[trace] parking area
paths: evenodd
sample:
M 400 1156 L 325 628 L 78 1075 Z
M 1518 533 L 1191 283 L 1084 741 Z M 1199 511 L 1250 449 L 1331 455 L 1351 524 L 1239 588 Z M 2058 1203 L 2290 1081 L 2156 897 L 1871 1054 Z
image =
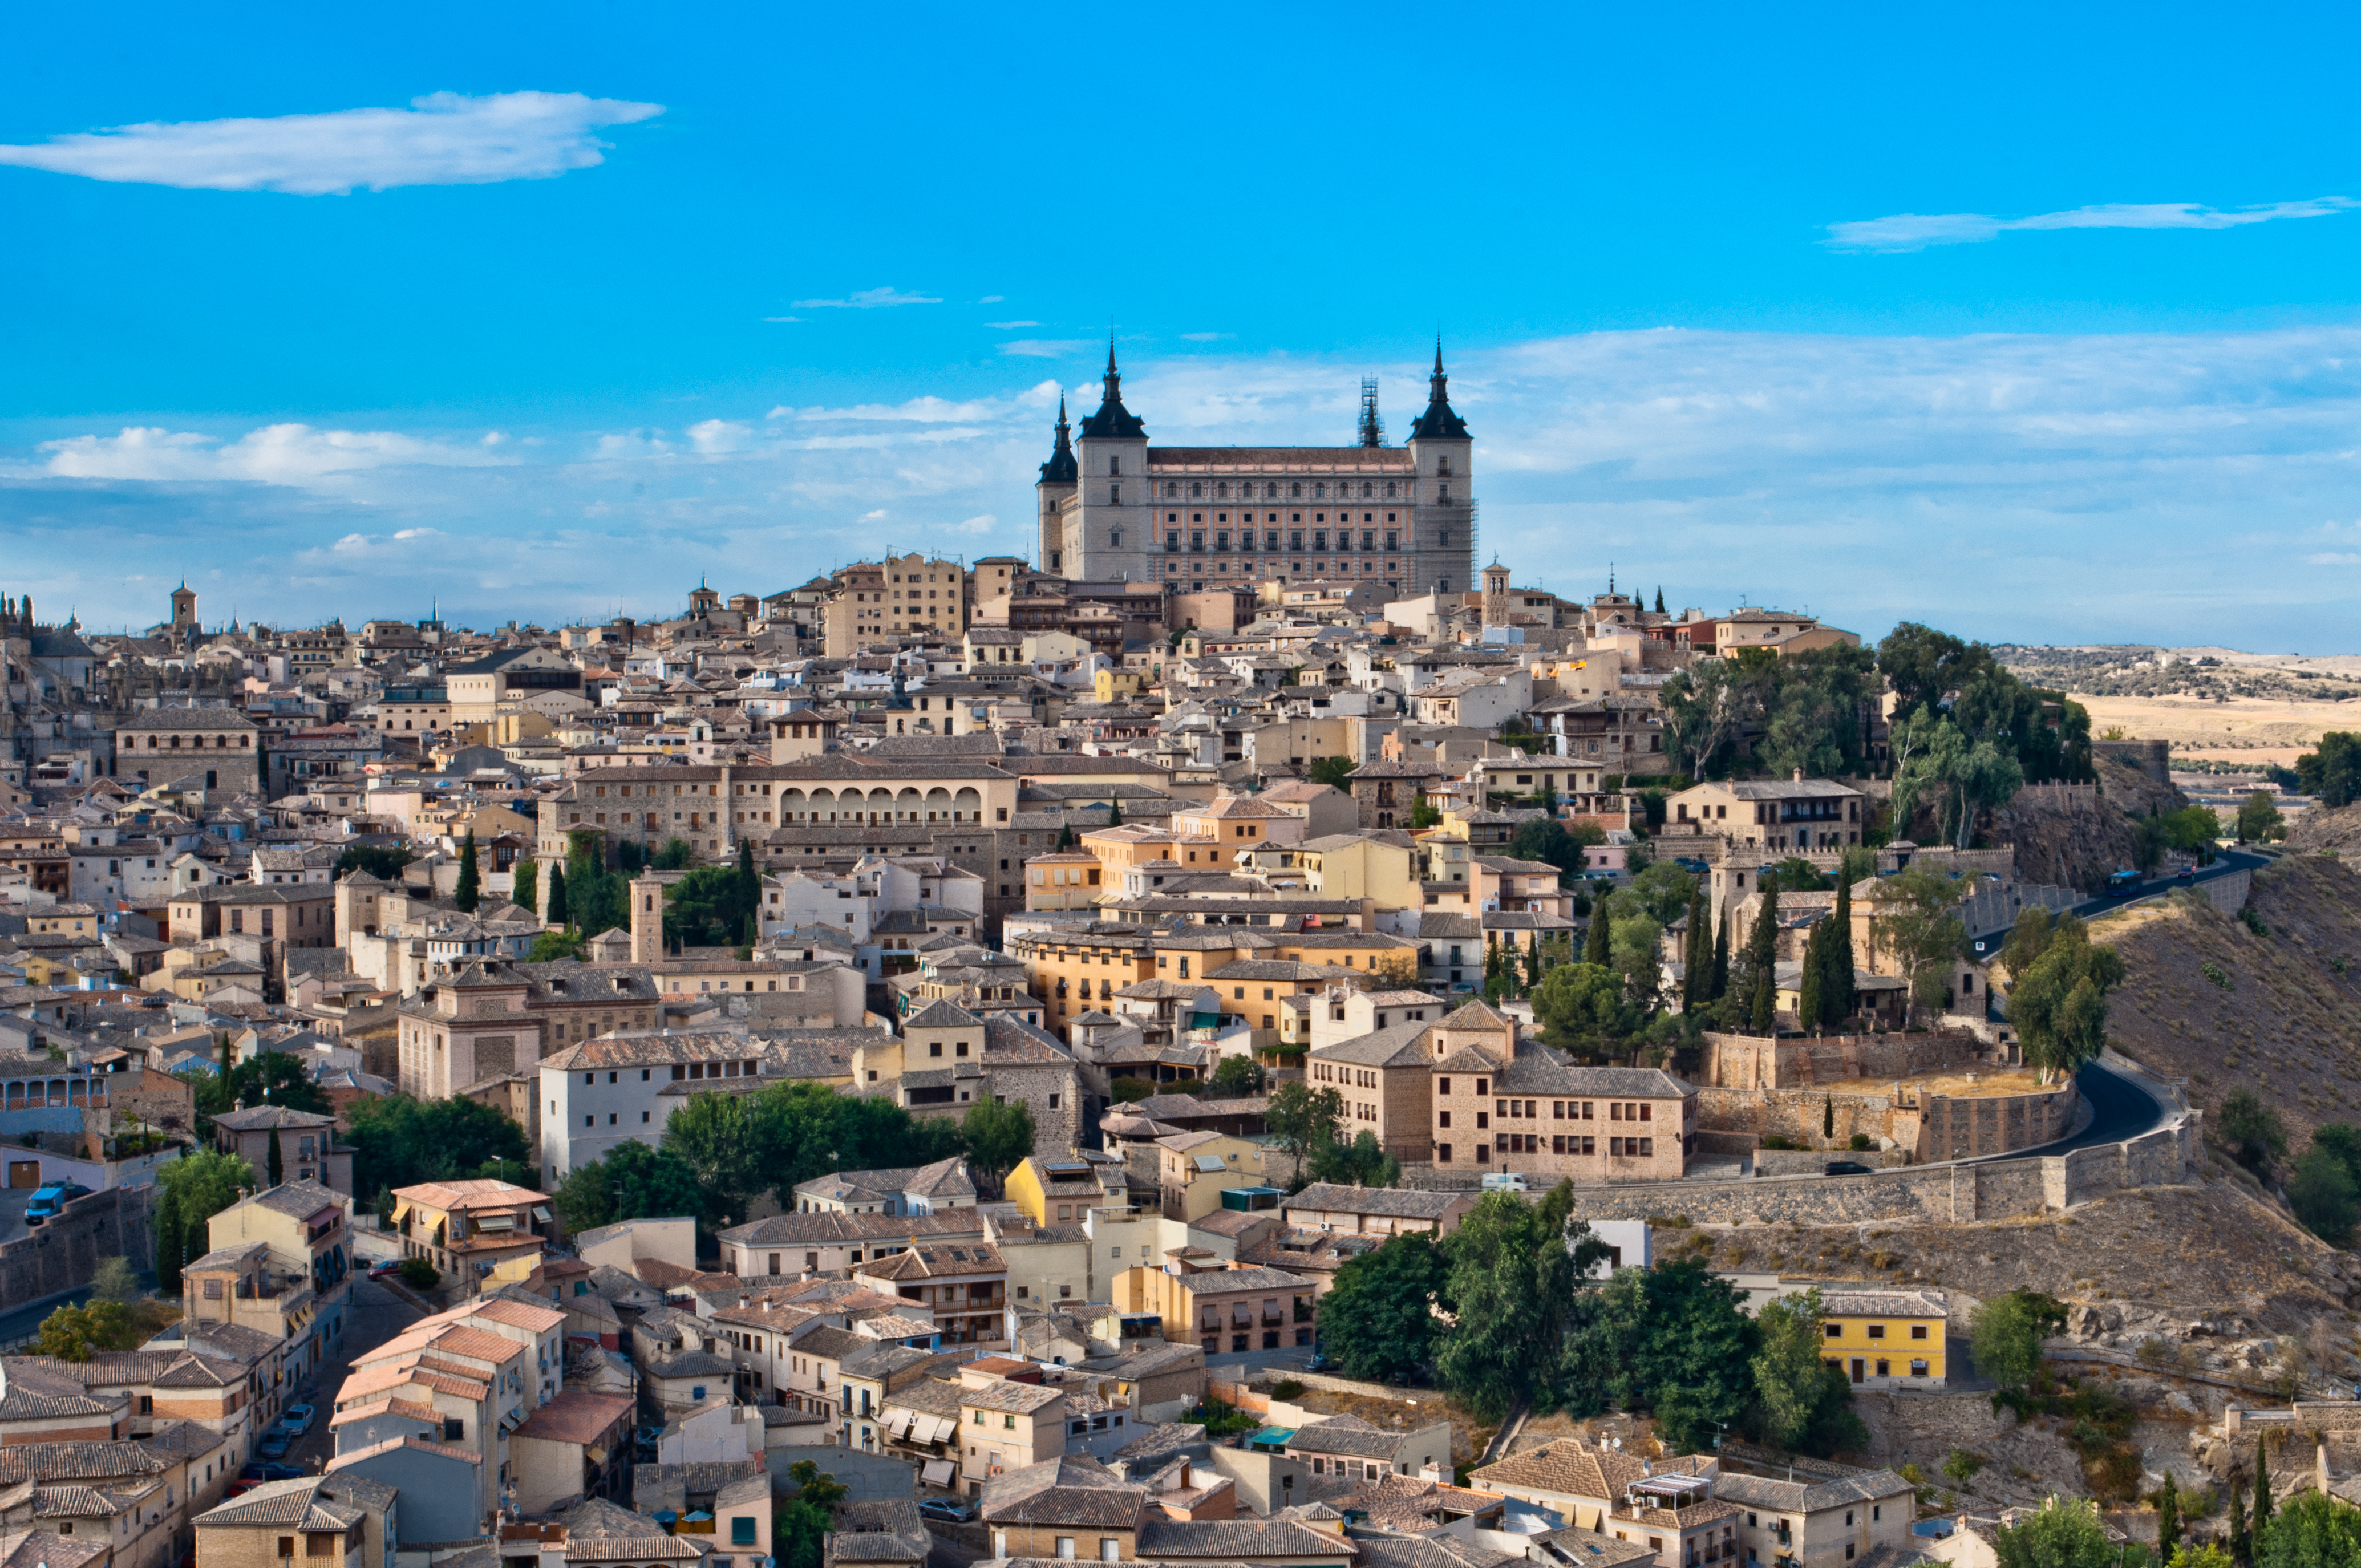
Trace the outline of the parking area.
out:
M 306 1474 L 318 1474 L 335 1450 L 329 1426 L 335 1394 L 348 1374 L 352 1359 L 398 1336 L 424 1315 L 419 1308 L 381 1283 L 356 1274 L 344 1341 L 292 1394 L 287 1403 L 313 1405 L 315 1413 L 310 1429 L 291 1445 L 284 1461 Z

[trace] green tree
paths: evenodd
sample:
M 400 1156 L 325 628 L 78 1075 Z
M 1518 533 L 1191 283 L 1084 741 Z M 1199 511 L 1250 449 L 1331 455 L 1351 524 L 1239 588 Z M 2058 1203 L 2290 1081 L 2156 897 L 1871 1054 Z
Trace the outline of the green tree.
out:
M 381 881 L 399 882 L 401 868 L 416 857 L 408 848 L 365 845 L 349 845 L 341 851 L 332 869 L 332 880 L 341 881 L 357 870 Z
M 1330 785 L 1346 793 L 1350 792 L 1350 777 L 1357 765 L 1348 757 L 1339 755 L 1315 758 L 1306 770 L 1310 782 Z
M 266 1150 L 266 1179 L 273 1189 L 283 1182 L 283 1160 L 278 1131 L 274 1128 L 270 1133 Z
M 2257 791 L 2251 794 L 2241 806 L 2236 816 L 2235 833 L 2239 842 L 2258 842 L 2283 838 L 2285 834 L 2285 820 L 2276 805 L 2274 796 L 2268 792 Z
M 1231 1098 L 1249 1096 L 1260 1093 L 1264 1088 L 1267 1075 L 1261 1066 L 1247 1056 L 1225 1056 L 1220 1061 L 1206 1084 L 1205 1093 L 1213 1098 Z
M 2025 1516 L 2017 1525 L 1998 1530 L 1993 1542 L 1999 1568 L 2117 1568 L 2117 1551 L 2108 1539 L 2094 1503 L 2085 1500 L 2063 1500 L 2053 1497 L 2042 1510 Z
M 1821 1020 L 1828 1025 L 1840 1025 L 1853 1014 L 1856 984 L 1851 914 L 1851 869 L 1850 857 L 1839 872 L 1828 944 L 1822 973 L 1822 988 L 1825 1011 Z
M 1401 1176 L 1398 1160 L 1385 1153 L 1373 1132 L 1364 1129 L 1349 1141 L 1330 1141 L 1315 1146 L 1312 1151 L 1310 1171 L 1312 1180 L 1368 1188 L 1389 1188 L 1398 1186 Z
M 2183 1542 L 2171 1552 L 2167 1562 L 2167 1568 L 2237 1568 L 2236 1561 L 2227 1550 L 2215 1543 L 2194 1544 Z
M 1612 911 L 1602 902 L 1594 911 L 1589 923 L 1583 960 L 1587 964 L 1609 967 L 1611 951 Z
M 2326 1568 L 2361 1563 L 2361 1509 L 2312 1489 L 2293 1496 L 2285 1508 L 2256 1528 L 2253 1551 L 2255 1568 Z
M 1729 1281 L 1712 1272 L 1706 1259 L 1693 1255 L 1650 1269 L 1619 1269 L 1601 1286 L 1576 1292 L 1565 1356 L 1564 1394 L 1570 1408 L 1587 1412 L 1610 1404 L 1653 1411 L 1660 1436 L 1675 1453 L 1710 1448 L 1719 1430 L 1739 1424 L 1756 1401 L 1752 1363 L 1757 1346 L 1757 1326 L 1741 1310 L 1744 1298 Z
M 2253 1503 L 2249 1522 L 2250 1530 L 2259 1538 L 2272 1518 L 2273 1499 L 2268 1472 L 2267 1447 L 2259 1435 L 2257 1442 Z
M 836 1481 L 832 1474 L 820 1472 L 813 1461 L 801 1461 L 788 1467 L 795 1493 L 775 1513 L 774 1534 L 780 1568 L 819 1568 L 826 1536 L 834 1527 L 834 1509 L 847 1496 L 848 1488 Z
M 572 929 L 567 891 L 563 865 L 554 863 L 551 869 L 548 900 L 544 919 L 548 924 L 566 929 Z
M 695 1170 L 676 1154 L 631 1139 L 613 1147 L 606 1156 L 577 1168 L 565 1178 L 551 1195 L 552 1207 L 572 1234 L 623 1220 L 645 1217 L 697 1217 L 703 1210 Z
M 1851 1409 L 1851 1388 L 1841 1371 L 1822 1359 L 1821 1299 L 1816 1287 L 1801 1294 L 1774 1300 L 1764 1307 L 1756 1320 L 1760 1348 L 1751 1365 L 1763 1440 L 1775 1447 L 1823 1456 L 1857 1450 L 1868 1444 L 1867 1428 Z
M 1030 1109 L 1022 1100 L 985 1101 L 973 1104 L 961 1123 L 971 1167 L 984 1177 L 996 1189 L 1006 1173 L 1035 1152 L 1036 1128 Z
M 2361 735 L 2349 732 L 2325 732 L 2314 751 L 2298 757 L 2294 767 L 2299 789 L 2316 797 L 2323 807 L 2335 808 L 2349 805 L 2361 796 Z
M 1642 1015 L 1651 1014 L 1659 1003 L 1662 985 L 1662 927 L 1646 915 L 1617 918 L 1610 936 L 1609 965 L 1621 977 L 1627 995 Z
M 458 872 L 454 898 L 455 906 L 463 913 L 472 913 L 480 903 L 480 884 L 475 835 L 471 828 L 464 837 L 460 849 Z
M 1974 1368 L 2006 1390 L 2022 1390 L 2038 1375 L 2042 1363 L 2042 1340 L 2064 1328 L 2064 1307 L 2052 1297 L 2021 1288 L 1984 1302 L 1974 1314 L 1969 1326 Z
M 73 1363 L 89 1362 L 94 1353 L 129 1350 L 137 1344 L 140 1336 L 124 1304 L 113 1301 L 93 1300 L 82 1306 L 70 1305 L 59 1307 L 40 1323 L 35 1347 L 38 1354 Z
M 690 871 L 667 888 L 664 921 L 666 943 L 673 948 L 733 946 L 754 910 L 756 894 L 749 891 L 750 870 L 706 865 Z
M 2249 1089 L 2240 1088 L 2225 1096 L 2214 1122 L 2219 1134 L 2238 1163 L 2258 1173 L 2284 1156 L 2289 1146 L 2284 1125 L 2277 1112 Z
M 1606 842 L 1604 830 L 1587 821 L 1575 823 L 1571 828 L 1554 817 L 1537 817 L 1521 823 L 1510 839 L 1510 850 L 1514 858 L 1553 865 L 1565 877 L 1581 877 L 1587 867 L 1586 849 Z
M 2033 905 L 2021 910 L 1996 958 L 2011 977 L 2021 976 L 2047 951 L 2054 933 L 2054 918 L 2050 910 L 2041 905 Z
M 752 1197 L 767 1184 L 762 1179 L 758 1124 L 748 1096 L 706 1091 L 691 1095 L 674 1113 L 664 1131 L 662 1147 L 692 1170 L 700 1194 L 700 1218 L 717 1229 L 732 1219 L 744 1220 Z
M 1876 647 L 1877 666 L 1894 696 L 1896 705 L 1892 718 L 1897 724 L 1916 710 L 1931 707 L 1992 665 L 1989 650 L 1916 622 L 1901 622 Z
M 2246 1523 L 2243 1496 L 2239 1489 L 2239 1476 L 2234 1470 L 2227 1487 L 2229 1519 L 2227 1534 L 2230 1554 L 2239 1568 L 2251 1568 L 2252 1560 L 2251 1542 Z
M 2156 1556 L 2169 1563 L 2180 1542 L 2180 1524 L 2178 1491 L 2172 1477 L 2169 1472 L 2165 1475 L 2158 1497 L 2158 1540 Z
M 587 939 L 578 932 L 561 929 L 544 931 L 536 935 L 525 959 L 529 963 L 543 963 L 566 960 L 584 961 L 587 956 Z
M 413 1256 L 401 1260 L 397 1269 L 398 1276 L 409 1288 L 421 1292 L 432 1291 L 439 1288 L 442 1282 L 442 1275 L 430 1261 L 423 1257 Z
M 1749 704 L 1736 662 L 1720 658 L 1700 658 L 1687 670 L 1675 673 L 1659 690 L 1667 746 L 1691 778 L 1706 778 L 1710 766 L 1723 758 L 1749 714 Z
M 2361 1129 L 2349 1124 L 2333 1122 L 2320 1124 L 2313 1133 L 2313 1147 L 2333 1155 L 2344 1165 L 2348 1175 L 2353 1178 L 2356 1191 L 2361 1191 Z
M 1559 1356 L 1576 1280 L 1606 1254 L 1586 1227 L 1567 1228 L 1574 1196 L 1570 1182 L 1535 1202 L 1504 1190 L 1481 1197 L 1446 1245 L 1448 1268 L 1443 1298 L 1455 1321 L 1435 1358 L 1436 1380 L 1480 1416 L 1493 1420 L 1535 1391 Z
M 206 1221 L 236 1201 L 240 1190 L 252 1190 L 258 1185 L 252 1168 L 243 1157 L 200 1148 L 158 1168 L 159 1292 L 176 1298 L 181 1292 L 180 1266 L 206 1251 Z M 168 1234 L 180 1239 L 179 1255 L 171 1255 L 164 1239 Z M 192 1235 L 198 1244 L 193 1254 L 185 1250 Z
M 1924 1009 L 1940 1005 L 1946 994 L 1949 965 L 1964 946 L 1967 932 L 1956 910 L 1966 889 L 1940 872 L 1915 864 L 1899 873 L 1878 880 L 1872 893 L 1872 943 L 1893 956 L 1910 979 L 1912 1006 Z
M 1561 965 L 1549 971 L 1532 997 L 1536 1018 L 1547 1044 L 1587 1057 L 1613 1054 L 1640 1025 L 1641 1018 L 1627 998 L 1624 977 L 1614 969 L 1585 961 Z
M 1750 1026 L 1758 1034 L 1769 1034 L 1775 1025 L 1775 983 L 1776 942 L 1779 925 L 1777 878 L 1766 870 L 1758 878 L 1760 900 L 1756 920 L 1751 929 L 1744 956 L 1745 965 L 1741 980 Z
M 520 907 L 537 915 L 538 883 L 537 862 L 529 857 L 518 861 L 513 868 L 511 902 Z
M 2291 1211 L 2299 1222 L 2332 1245 L 2344 1246 L 2361 1213 L 2361 1194 L 2342 1158 L 2316 1144 L 2296 1161 L 2285 1189 Z
M 473 1178 L 489 1161 L 532 1162 L 533 1156 L 518 1124 L 492 1106 L 462 1097 L 423 1101 L 403 1094 L 355 1100 L 346 1109 L 346 1141 L 355 1150 L 355 1190 L 365 1197 L 428 1181 Z
M 2023 971 L 2012 969 L 2007 1011 L 2020 1036 L 2026 1062 L 2039 1069 L 2044 1081 L 2072 1073 L 2103 1049 L 2107 993 L 2124 979 L 2125 964 L 2114 948 L 2090 942 L 2086 923 L 2070 914 L 2057 917 L 2039 953 Z
M 1730 971 L 1730 916 L 1727 911 L 1716 928 L 1708 988 L 1708 1000 L 1719 1001 L 1728 994 Z
M 1823 989 L 1830 921 L 1823 917 L 1815 921 L 1809 928 L 1805 954 L 1801 965 L 1798 1014 L 1799 1025 L 1816 1031 L 1824 1021 L 1827 1003 Z
M 695 853 L 692 846 L 683 838 L 674 837 L 666 839 L 649 862 L 652 868 L 657 870 L 687 870 L 694 864 Z
M 1266 1113 L 1266 1127 L 1301 1169 L 1307 1162 L 1312 1149 L 1322 1143 L 1334 1143 L 1345 1108 L 1342 1095 L 1333 1088 L 1312 1089 L 1301 1080 L 1291 1080 L 1276 1087 Z
M 1694 889 L 1686 914 L 1682 1002 L 1684 1013 L 1696 1010 L 1710 1000 L 1712 949 L 1709 913 L 1704 890 L 1701 884 Z
M 1323 1347 L 1349 1377 L 1386 1385 L 1402 1386 L 1422 1374 L 1432 1362 L 1444 1324 L 1433 1310 L 1447 1277 L 1444 1255 L 1430 1233 L 1398 1234 L 1372 1251 L 1349 1259 L 1336 1271 L 1332 1288 L 1320 1303 L 1320 1332 Z
M 118 1255 L 102 1258 L 92 1280 L 92 1299 L 126 1305 L 139 1299 L 144 1293 L 140 1288 L 136 1272 L 127 1259 Z

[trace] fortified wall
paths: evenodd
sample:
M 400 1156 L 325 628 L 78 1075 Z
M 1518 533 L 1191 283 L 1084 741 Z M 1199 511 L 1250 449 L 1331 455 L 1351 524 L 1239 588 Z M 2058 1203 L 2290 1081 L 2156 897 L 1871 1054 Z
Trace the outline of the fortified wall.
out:
M 121 1255 L 141 1268 L 152 1255 L 148 1223 L 153 1186 L 115 1188 L 73 1200 L 63 1211 L 27 1234 L 0 1245 L 0 1311 L 12 1310 L 90 1283 L 101 1258 Z
M 1985 1059 L 1986 1044 L 1966 1029 L 1944 1029 L 1927 1032 L 1773 1037 L 1707 1032 L 1703 1036 L 1702 1086 L 1735 1090 L 1782 1090 L 1863 1080 L 1896 1080 L 1971 1068 Z

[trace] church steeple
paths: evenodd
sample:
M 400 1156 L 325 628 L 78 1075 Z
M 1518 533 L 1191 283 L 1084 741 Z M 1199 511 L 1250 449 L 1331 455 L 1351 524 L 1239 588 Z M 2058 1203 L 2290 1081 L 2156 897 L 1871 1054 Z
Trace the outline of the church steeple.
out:
M 1470 436 L 1466 422 L 1451 409 L 1447 396 L 1447 376 L 1444 368 L 1440 336 L 1438 333 L 1433 373 L 1430 378 L 1430 404 L 1411 428 L 1411 439 L 1466 439 Z
M 1114 336 L 1110 332 L 1108 359 L 1103 380 L 1104 399 L 1100 408 L 1082 422 L 1081 433 L 1083 438 L 1146 439 L 1145 423 L 1124 407 L 1120 394 L 1120 375 L 1117 366 Z
M 1064 397 L 1061 392 L 1052 456 L 1040 466 L 1040 483 L 1073 483 L 1078 479 L 1079 469 L 1071 442 L 1071 431 Z

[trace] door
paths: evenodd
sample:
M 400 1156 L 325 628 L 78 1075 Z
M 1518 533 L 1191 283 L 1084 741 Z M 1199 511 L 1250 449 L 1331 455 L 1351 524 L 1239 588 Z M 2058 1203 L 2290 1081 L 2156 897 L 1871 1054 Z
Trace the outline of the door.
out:
M 12 1189 L 39 1187 L 39 1162 L 10 1160 L 7 1165 L 7 1186 Z
M 1850 1362 L 1850 1381 L 1855 1384 L 1863 1383 L 1865 1375 L 1865 1362 L 1863 1358 L 1852 1358 Z

